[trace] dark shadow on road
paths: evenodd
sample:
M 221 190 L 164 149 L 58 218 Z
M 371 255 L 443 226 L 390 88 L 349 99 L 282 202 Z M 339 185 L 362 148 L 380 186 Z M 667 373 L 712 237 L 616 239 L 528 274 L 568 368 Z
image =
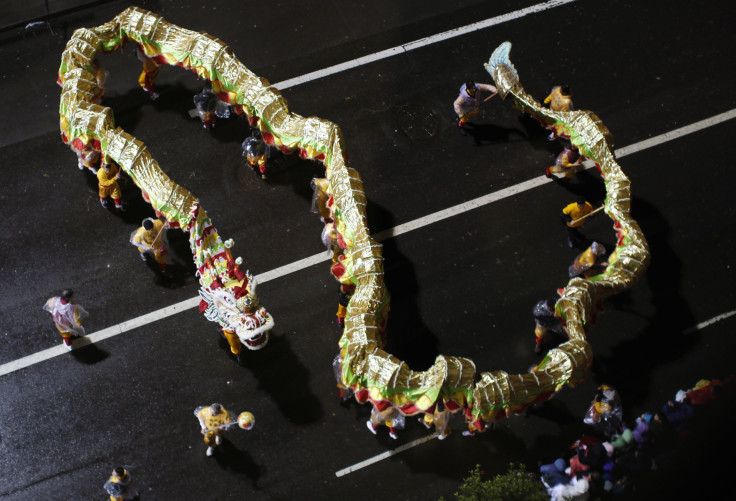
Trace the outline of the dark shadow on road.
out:
M 241 144 L 245 139 L 251 135 L 251 129 L 248 123 L 248 119 L 243 116 L 238 115 L 231 111 L 229 118 L 218 118 L 211 129 L 207 132 L 201 125 L 201 120 L 189 117 L 189 110 L 195 109 L 192 100 L 193 94 L 189 97 L 188 103 L 192 104 L 187 110 L 187 118 L 190 120 L 197 120 L 202 128 L 202 133 L 208 133 L 212 135 L 214 139 L 220 143 L 234 143 Z
M 186 86 L 181 81 L 173 85 L 158 85 L 156 89 L 159 94 L 159 99 L 151 100 L 146 93 L 139 86 L 132 87 L 125 93 L 104 98 L 101 104 L 111 108 L 114 113 L 116 124 L 130 134 L 135 135 L 136 128 L 143 116 L 143 107 L 153 107 L 158 112 L 176 112 L 182 120 L 200 123 L 199 119 L 193 118 L 189 115 L 189 110 L 194 108 L 193 97 L 196 92 Z
M 529 410 L 529 416 L 555 423 L 560 431 L 556 434 L 548 434 L 536 435 L 534 441 L 526 453 L 526 464 L 535 464 L 539 460 L 545 463 L 551 462 L 555 459 L 565 454 L 566 448 L 581 436 L 590 433 L 592 429 L 583 423 L 582 417 L 572 413 L 564 402 L 555 398 L 536 404 Z
M 177 228 L 167 230 L 168 247 L 169 251 L 166 273 L 161 273 L 157 264 L 154 259 L 149 259 L 146 263 L 155 275 L 155 280 L 156 285 L 170 289 L 180 288 L 197 281 L 195 276 L 196 270 L 189 245 L 188 234 Z
M 266 179 L 261 179 L 260 173 L 256 173 L 242 155 L 236 174 L 236 178 L 240 192 L 259 193 L 267 193 L 271 191 L 277 186 L 291 186 L 294 193 L 311 202 L 313 192 L 310 182 L 315 177 L 321 178 L 325 176 L 325 168 L 323 162 L 300 158 L 297 150 L 289 154 L 285 154 L 276 148 L 271 147 L 266 167 Z M 243 136 L 239 139 L 239 143 L 250 135 L 250 129 L 245 128 Z
M 696 415 L 688 435 L 679 439 L 676 449 L 659 468 L 642 475 L 631 498 L 636 501 L 647 501 L 655 499 L 700 499 L 704 500 L 733 499 L 736 492 L 732 479 L 733 469 L 731 461 L 715 459 L 719 452 L 733 451 L 736 444 L 736 429 L 733 425 L 733 417 L 736 410 L 736 386 L 732 383 L 722 391 L 714 402 L 709 403 L 704 415 Z M 674 479 L 698 478 L 703 481 L 678 481 Z
M 228 470 L 236 474 L 245 476 L 249 478 L 254 488 L 258 489 L 257 483 L 259 479 L 265 472 L 265 468 L 255 462 L 251 456 L 247 452 L 237 449 L 227 438 L 223 438 L 221 445 L 215 448 L 213 457 L 221 468 L 226 471 Z
M 407 451 L 399 456 L 392 456 L 391 461 L 399 461 L 414 472 L 431 473 L 440 477 L 455 479 L 464 478 L 469 474 L 468 464 L 480 464 L 482 470 L 505 472 L 510 462 L 523 462 L 526 455 L 525 444 L 515 434 L 505 427 L 499 426 L 480 434 L 470 437 L 461 436 L 461 426 L 454 426 L 453 433 L 443 441 L 434 439 L 428 443 Z
M 286 155 L 277 150 L 272 148 L 271 156 L 267 168 L 267 174 L 268 178 L 264 182 L 270 185 L 283 185 L 292 187 L 294 193 L 307 200 L 311 201 L 313 192 L 311 185 L 311 180 L 315 177 L 321 178 L 325 176 L 325 168 L 322 162 L 300 158 L 297 152 Z M 245 166 L 246 169 L 253 170 L 249 167 Z M 255 173 L 252 174 L 257 177 Z
M 93 343 L 88 337 L 78 337 L 73 342 L 74 349 L 71 353 L 75 360 L 86 365 L 92 365 L 102 361 L 109 357 L 110 353 L 101 349 L 98 344 Z
M 572 202 L 581 197 L 588 201 L 596 208 L 603 204 L 606 196 L 605 186 L 600 175 L 593 169 L 580 170 L 576 174 L 569 182 L 563 181 L 555 178 L 551 180 L 572 194 L 571 201 Z
M 102 207 L 99 200 L 98 191 L 97 180 L 91 172 L 88 171 L 87 181 L 91 187 L 94 182 L 94 196 L 91 202 L 92 207 L 98 210 L 107 211 L 121 220 L 128 226 L 139 227 L 144 219 L 148 217 L 155 217 L 155 214 L 150 204 L 143 200 L 140 190 L 128 176 L 124 172 L 118 182 L 122 196 L 121 200 L 124 206 L 124 210 L 122 211 L 116 208 L 112 199 L 108 198 L 108 208 Z M 95 179 L 91 181 L 90 176 Z
M 413 264 L 400 251 L 394 238 L 387 238 L 382 243 L 385 268 L 384 273 L 387 288 L 392 297 L 386 332 L 386 351 L 404 361 L 415 371 L 427 370 L 434 362 L 438 354 L 438 345 L 436 337 L 422 320 L 417 301 L 419 289 Z M 382 207 L 368 200 L 366 211 L 370 228 L 391 228 L 395 226 L 393 215 Z
M 613 385 L 626 399 L 627 405 L 634 406 L 646 401 L 652 373 L 656 367 L 675 362 L 689 352 L 691 348 L 701 342 L 700 333 L 683 334 L 683 328 L 696 323 L 693 313 L 682 295 L 682 262 L 670 246 L 671 225 L 654 206 L 645 200 L 633 197 L 631 214 L 640 225 L 649 243 L 652 258 L 650 266 L 641 281 L 649 287 L 655 312 L 644 330 L 613 347 L 609 357 L 596 357 L 592 368 L 595 374 L 605 375 L 607 384 Z M 637 367 L 637 378 L 630 378 L 631 367 Z M 609 298 L 608 302 L 616 306 L 616 298 Z
M 524 140 L 528 140 L 527 136 L 521 131 L 517 129 L 503 127 L 496 125 L 484 123 L 485 124 L 467 123 L 465 127 L 468 136 L 472 137 L 473 141 L 476 146 L 480 146 L 501 143 L 506 143 Z M 516 140 L 511 140 L 512 136 L 518 136 Z
M 518 119 L 520 124 L 525 132 L 525 136 L 534 149 L 548 152 L 551 154 L 557 155 L 563 148 L 559 140 L 553 141 L 548 140 L 549 131 L 542 126 L 537 120 L 526 114 L 521 114 Z
M 277 335 L 271 333 L 268 345 L 264 349 L 257 351 L 250 351 L 244 347 L 240 357 L 244 360 L 245 367 L 250 370 L 258 381 L 258 387 L 269 394 L 277 405 L 282 413 L 292 424 L 306 424 L 315 422 L 322 418 L 324 411 L 318 397 L 313 394 L 309 385 L 311 377 L 307 369 L 292 350 L 287 336 Z

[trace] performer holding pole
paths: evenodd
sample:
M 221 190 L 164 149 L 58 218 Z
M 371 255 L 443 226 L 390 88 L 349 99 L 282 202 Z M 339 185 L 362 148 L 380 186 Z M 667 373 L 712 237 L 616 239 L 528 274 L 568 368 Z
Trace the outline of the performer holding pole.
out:
M 164 230 L 166 225 L 159 219 L 147 218 L 142 221 L 142 226 L 131 233 L 130 242 L 139 249 L 142 261 L 147 261 L 152 256 L 159 266 L 160 272 L 166 273 L 168 249 Z
M 467 130 L 465 126 L 471 118 L 475 117 L 479 114 L 481 101 L 480 98 L 483 91 L 491 92 L 492 93 L 481 102 L 485 102 L 497 94 L 497 88 L 489 84 L 477 83 L 470 80 L 460 87 L 459 95 L 454 102 L 453 106 L 458 118 L 458 127 L 462 135 L 467 135 Z
M 121 174 L 121 169 L 114 161 L 103 161 L 102 166 L 97 171 L 99 199 L 103 208 L 108 208 L 108 197 L 112 198 L 116 209 L 121 211 L 125 211 L 125 207 L 121 199 L 122 197 L 118 182 Z
M 577 170 L 582 164 L 584 157 L 575 145 L 568 145 L 556 158 L 555 165 L 548 167 L 545 171 L 545 175 L 549 178 L 556 178 L 561 180 L 567 182 L 576 174 Z
M 224 431 L 231 426 L 237 424 L 241 429 L 250 430 L 254 426 L 255 420 L 253 414 L 246 412 L 241 413 L 236 421 L 233 420 L 230 413 L 219 403 L 214 403 L 208 406 L 200 406 L 195 409 L 194 414 L 199 421 L 201 428 L 201 432 L 204 436 L 204 442 L 208 447 L 206 453 L 207 456 L 212 456 L 215 447 L 222 444 L 222 435 Z
M 583 225 L 587 216 L 593 212 L 593 206 L 582 197 L 576 202 L 569 204 L 563 208 L 560 217 L 567 230 L 568 245 L 571 249 L 577 242 L 584 243 L 584 238 L 577 229 Z

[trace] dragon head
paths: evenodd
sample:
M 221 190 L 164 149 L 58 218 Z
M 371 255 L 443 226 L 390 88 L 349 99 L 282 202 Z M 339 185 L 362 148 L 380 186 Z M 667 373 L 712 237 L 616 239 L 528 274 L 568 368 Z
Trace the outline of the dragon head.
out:
M 274 320 L 264 307 L 260 305 L 256 291 L 256 280 L 246 271 L 246 288 L 236 291 L 230 288 L 209 286 L 200 288 L 200 296 L 206 304 L 203 313 L 208 320 L 216 322 L 224 329 L 235 333 L 244 345 L 251 350 L 257 350 L 262 348 L 268 343 L 268 332 L 274 327 Z

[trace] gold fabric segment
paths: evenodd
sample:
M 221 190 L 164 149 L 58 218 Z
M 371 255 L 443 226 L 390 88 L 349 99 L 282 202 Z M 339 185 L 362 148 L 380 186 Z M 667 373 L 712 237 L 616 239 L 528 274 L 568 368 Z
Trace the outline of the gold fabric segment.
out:
M 616 222 L 619 244 L 605 273 L 591 280 L 571 279 L 556 307 L 565 320 L 571 340 L 549 352 L 543 361 L 530 373 L 513 375 L 502 371 L 478 373 L 471 359 L 440 355 L 428 371 L 415 371 L 382 349 L 383 324 L 388 310 L 381 246 L 370 237 L 366 216 L 366 200 L 360 175 L 348 165 L 342 130 L 335 124 L 317 117 L 305 118 L 289 111 L 287 102 L 267 80 L 251 73 L 217 38 L 174 26 L 157 15 L 132 6 L 99 28 L 77 30 L 64 51 L 59 77 L 64 86 L 60 108 L 62 130 L 71 141 L 86 134 L 98 135 L 105 154 L 119 163 L 151 197 L 154 207 L 186 228 L 198 199 L 167 177 L 142 143 L 120 129 L 115 129 L 112 115 L 107 108 L 88 104 L 98 88 L 88 69 L 98 50 L 113 50 L 126 38 L 142 44 L 148 56 L 161 55 L 167 62 L 194 69 L 200 75 L 213 81 L 213 88 L 255 119 L 260 129 L 271 134 L 275 145 L 296 150 L 306 157 L 324 159 L 328 194 L 334 198 L 335 226 L 348 244 L 344 252 L 349 282 L 357 285 L 349 305 L 345 330 L 340 342 L 344 363 L 343 378 L 352 375 L 349 384 L 356 390 L 367 390 L 371 399 L 391 401 L 395 405 L 412 404 L 420 410 L 429 409 L 438 398 L 452 399 L 466 406 L 477 419 L 492 420 L 539 399 L 548 398 L 566 384 L 576 384 L 592 363 L 592 350 L 586 339 L 584 326 L 595 316 L 597 302 L 632 285 L 642 275 L 649 259 L 646 241 L 630 215 L 630 183 L 613 159 L 611 135 L 595 114 L 585 111 L 556 113 L 542 108 L 522 87 L 512 65 L 497 62 L 508 55 L 510 44 L 487 66 L 503 99 L 510 98 L 515 107 L 538 118 L 545 126 L 570 139 L 599 165 L 607 187 L 606 213 Z M 197 217 L 205 218 L 201 208 Z
M 87 71 L 81 68 L 77 68 L 66 73 L 66 79 L 62 88 L 62 104 L 69 109 L 73 109 L 81 103 L 90 103 L 99 88 L 93 75 Z
M 66 72 L 84 67 L 88 69 L 97 52 L 99 47 L 100 38 L 93 30 L 82 28 L 74 31 L 73 35 L 62 54 L 62 66 L 66 68 Z M 62 79 L 75 76 L 65 73 L 61 75 Z
M 90 103 L 86 101 L 79 101 L 74 108 L 74 112 L 68 116 L 69 121 L 68 124 L 69 128 L 75 131 L 83 132 L 85 139 L 80 138 L 86 144 L 91 139 L 103 140 L 107 130 L 114 125 L 114 121 L 113 114 L 111 109 Z
M 569 282 L 556 306 L 566 321 L 570 341 L 551 351 L 533 372 L 538 376 L 542 373 L 553 380 L 540 381 L 536 384 L 538 392 L 554 385 L 558 391 L 562 384 L 573 384 L 582 378 L 592 362 L 592 350 L 586 339 L 584 325 L 597 315 L 596 305 L 605 298 L 632 286 L 644 272 L 649 260 L 648 246 L 640 228 L 630 216 L 631 200 L 630 182 L 613 158 L 613 136 L 594 113 L 587 111 L 555 112 L 545 108 L 524 91 L 519 82 L 515 69 L 508 59 L 510 44 L 504 43 L 495 50 L 486 68 L 493 77 L 500 94 L 504 99 L 511 97 L 514 107 L 531 115 L 563 137 L 569 137 L 599 168 L 606 184 L 607 195 L 605 211 L 617 225 L 619 241 L 615 251 L 609 257 L 609 265 L 603 274 L 588 280 L 576 278 Z M 484 409 L 497 405 L 500 397 L 517 400 L 500 382 L 498 377 L 488 377 L 484 374 L 479 385 L 486 390 L 475 393 L 477 408 Z M 527 389 L 533 389 L 534 385 L 527 381 L 519 381 Z
M 183 228 L 187 226 L 190 220 L 190 214 L 197 200 L 191 193 L 171 180 L 160 168 L 143 143 L 121 129 L 117 129 L 108 135 L 106 154 L 115 159 L 118 163 L 131 177 L 139 188 L 146 192 L 150 197 L 155 209 L 163 213 L 169 220 L 179 222 Z

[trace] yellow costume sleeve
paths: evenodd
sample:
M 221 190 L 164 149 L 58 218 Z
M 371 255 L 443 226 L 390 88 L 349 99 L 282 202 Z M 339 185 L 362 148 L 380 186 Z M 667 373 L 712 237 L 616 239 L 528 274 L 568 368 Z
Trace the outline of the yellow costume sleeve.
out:
M 145 229 L 141 227 L 136 230 L 136 232 L 133 238 L 133 242 L 137 244 L 141 244 L 146 245 L 148 245 L 143 242 L 143 234 L 145 233 Z
M 567 215 L 575 219 L 573 215 L 573 210 L 577 209 L 577 204 L 578 203 L 574 202 L 570 204 L 569 204 L 564 208 L 562 212 Z
M 78 326 L 81 326 L 81 319 L 80 312 L 79 308 L 75 307 L 74 310 L 74 316 L 73 316 L 75 324 Z
M 106 187 L 111 186 L 116 182 L 113 171 L 112 170 L 109 176 L 102 167 L 97 171 L 97 176 L 99 184 Z
M 594 255 L 591 246 L 587 249 L 581 254 L 580 261 L 583 264 L 592 267 L 595 263 L 596 259 Z

